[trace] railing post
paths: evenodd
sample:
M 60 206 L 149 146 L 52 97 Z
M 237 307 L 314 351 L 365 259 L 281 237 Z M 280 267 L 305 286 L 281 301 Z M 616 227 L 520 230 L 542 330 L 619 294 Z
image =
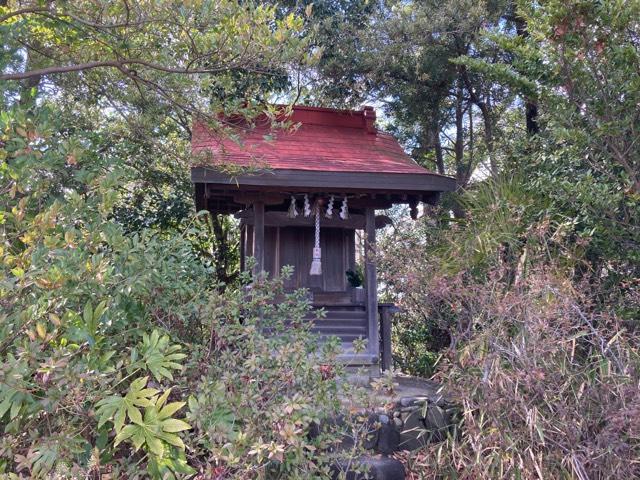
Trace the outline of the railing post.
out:
M 376 243 L 375 220 L 375 210 L 372 206 L 365 209 L 365 271 L 366 297 L 366 307 L 368 319 L 368 351 L 377 363 L 379 360 L 379 343 L 378 320 L 377 286 L 376 269 Z
M 387 306 L 380 306 L 381 330 L 382 349 L 381 368 L 383 372 L 390 370 L 392 366 L 391 336 L 391 317 L 389 309 Z
M 401 310 L 393 304 L 388 303 L 379 304 L 380 320 L 380 332 L 381 354 L 381 369 L 383 372 L 391 369 L 393 365 L 392 348 L 391 335 L 392 337 L 392 319 L 394 314 L 399 312 Z

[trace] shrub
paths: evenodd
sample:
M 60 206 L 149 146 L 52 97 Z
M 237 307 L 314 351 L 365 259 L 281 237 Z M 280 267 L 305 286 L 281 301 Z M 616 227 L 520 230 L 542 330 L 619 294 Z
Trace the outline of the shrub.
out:
M 566 268 L 573 268 L 578 254 L 566 247 L 566 238 L 574 236 L 571 222 L 551 210 L 523 187 L 523 181 L 517 177 L 485 181 L 464 194 L 458 201 L 467 211 L 465 218 L 452 220 L 448 211 L 433 208 L 417 221 L 397 221 L 395 230 L 387 234 L 380 242 L 380 274 L 388 295 L 398 304 L 402 311 L 394 323 L 395 360 L 399 367 L 410 373 L 430 375 L 441 352 L 449 347 L 453 348 L 470 335 L 469 326 L 473 323 L 475 315 L 483 315 L 476 305 L 477 299 L 475 285 L 491 281 L 489 270 L 493 265 L 502 264 L 505 283 L 514 282 L 517 276 L 521 276 L 530 262 L 527 257 L 538 255 L 540 251 L 559 252 L 567 259 Z
M 340 393 L 345 394 L 339 382 L 343 372 L 336 360 L 340 344 L 337 340 L 322 342 L 310 331 L 311 323 L 303 318 L 310 308 L 304 292 L 284 293 L 283 280 L 292 272 L 286 267 L 279 278 L 272 280 L 263 279 L 247 288 L 213 294 L 203 312 L 209 334 L 194 356 L 199 359 L 191 366 L 200 373 L 189 401 L 189 419 L 196 429 L 192 452 L 194 465 L 200 463 L 204 478 L 326 478 L 336 457 L 332 452 L 343 434 L 348 434 L 351 426 L 347 420 L 339 426 L 330 420 L 339 416 L 342 409 Z
M 640 452 L 640 425 L 637 421 L 640 393 L 640 337 L 628 314 L 637 308 L 637 280 L 620 281 L 615 289 L 603 269 L 603 258 L 595 262 L 589 256 L 590 237 L 582 235 L 574 222 L 551 205 L 547 205 L 513 179 L 485 182 L 465 194 L 469 213 L 463 221 L 452 225 L 424 219 L 414 231 L 400 229 L 382 258 L 388 287 L 406 311 L 396 327 L 396 334 L 423 329 L 427 334 L 426 341 L 411 339 L 396 354 L 414 351 L 439 354 L 438 368 L 430 371 L 460 403 L 461 421 L 455 435 L 406 459 L 416 478 L 636 478 L 640 473 L 636 460 Z M 400 358 L 400 364 L 415 367 L 415 359 Z
M 308 478 L 326 475 L 334 454 L 330 453 L 341 432 L 323 427 L 311 436 L 312 424 L 321 424 L 340 407 L 335 342 L 320 343 L 302 319 L 309 307 L 301 292 L 284 295 L 281 280 L 256 279 L 248 290 L 249 278 L 221 293 L 216 290 L 209 270 L 200 263 L 191 243 L 180 234 L 143 229 L 132 235 L 111 219 L 122 171 L 92 153 L 90 138 L 61 136 L 56 120 L 44 107 L 31 116 L 18 111 L 0 113 L 1 151 L 0 188 L 3 192 L 1 208 L 0 283 L 0 474 L 87 479 L 109 474 L 112 478 L 174 478 L 200 474 L 208 478 Z M 198 225 L 184 233 L 197 239 Z M 283 301 L 274 305 L 278 293 Z
M 55 470 L 63 476 L 85 476 L 106 466 L 116 472 L 125 451 L 124 443 L 144 453 L 150 467 L 164 457 L 180 461 L 184 447 L 177 433 L 189 427 L 178 419 L 183 404 L 169 401 L 174 372 L 182 370 L 184 355 L 176 341 L 163 333 L 171 329 L 179 335 L 189 329 L 208 278 L 206 270 L 198 263 L 189 243 L 179 236 L 160 236 L 149 230 L 128 236 L 109 218 L 123 172 L 116 165 L 109 169 L 91 153 L 91 137 L 61 135 L 58 120 L 45 106 L 29 116 L 20 111 L 4 111 L 0 117 L 3 149 L 0 176 L 3 194 L 0 215 L 2 229 L 0 294 L 3 308 L 0 318 L 0 427 L 4 431 L 0 445 L 0 472 L 22 472 L 34 477 L 43 477 Z
M 499 281 L 476 287 L 478 320 L 472 324 L 474 334 L 471 340 L 447 358 L 437 376 L 460 401 L 463 419 L 458 434 L 439 445 L 433 445 L 412 460 L 414 470 L 420 469 L 424 478 L 636 478 L 640 473 L 636 460 L 640 454 L 639 390 L 640 372 L 640 339 L 637 334 L 626 330 L 614 313 L 594 311 L 590 287 L 577 290 L 568 279 L 549 269 L 541 268 L 530 274 L 515 291 Z

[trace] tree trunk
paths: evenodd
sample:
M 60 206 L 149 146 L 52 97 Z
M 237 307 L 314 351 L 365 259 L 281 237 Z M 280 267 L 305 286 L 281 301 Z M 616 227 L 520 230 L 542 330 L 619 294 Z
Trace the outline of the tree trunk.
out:
M 464 159 L 464 116 L 463 105 L 464 101 L 463 80 L 459 77 L 457 82 L 456 91 L 455 123 L 456 127 L 454 150 L 456 171 L 456 190 L 459 195 L 466 186 L 466 179 L 468 178 L 467 165 Z M 457 200 L 452 207 L 455 217 L 459 218 L 463 218 L 465 214 L 463 207 Z
M 442 175 L 446 174 L 444 162 L 443 151 L 441 142 L 440 138 L 439 129 L 437 129 L 434 133 L 435 138 L 434 143 L 435 152 L 436 156 L 436 160 L 437 172 Z
M 539 132 L 538 117 L 538 106 L 536 102 L 526 97 L 525 102 L 525 108 L 526 130 L 529 135 L 534 135 Z M 526 21 L 514 11 L 513 21 L 514 20 L 517 35 L 525 40 L 529 35 L 526 26 Z
M 494 136 L 493 131 L 493 121 L 490 107 L 487 102 L 479 101 L 476 105 L 480 108 L 483 119 L 484 127 L 485 145 L 489 159 L 490 167 L 492 176 L 497 176 L 499 170 L 497 164 L 494 153 L 494 147 L 493 140 Z
M 462 69 L 462 78 L 463 78 L 471 100 L 480 110 L 483 119 L 484 127 L 485 148 L 486 146 L 492 176 L 497 176 L 499 169 L 495 158 L 494 151 L 493 115 L 489 101 L 480 97 L 473 87 L 471 80 L 464 66 Z
M 21 83 L 19 98 L 18 102 L 20 106 L 26 109 L 30 108 L 35 104 L 35 100 L 37 96 L 37 88 L 39 85 L 42 78 L 39 74 L 38 76 L 33 76 L 26 79 Z M 26 55 L 25 70 L 29 70 L 33 69 L 33 54 L 30 49 L 26 49 Z
M 34 93 L 34 88 L 38 89 L 37 88 L 41 80 L 41 76 L 31 77 L 25 80 L 22 84 L 20 94 L 19 105 L 25 108 L 28 108 L 34 104 L 37 93 L 37 89 Z
M 436 172 L 444 176 L 445 172 L 444 156 L 440 137 L 440 127 L 437 122 L 429 122 L 425 128 L 425 149 L 433 149 L 435 154 Z
M 466 175 L 466 163 L 464 160 L 464 121 L 463 102 L 464 102 L 462 80 L 458 79 L 456 90 L 455 126 L 456 126 L 455 142 L 454 147 L 456 171 L 456 177 L 460 185 L 464 187 Z

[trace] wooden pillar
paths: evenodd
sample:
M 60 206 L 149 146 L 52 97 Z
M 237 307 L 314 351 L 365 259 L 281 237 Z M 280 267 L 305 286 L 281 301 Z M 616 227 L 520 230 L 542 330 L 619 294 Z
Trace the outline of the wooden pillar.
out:
M 389 309 L 382 305 L 380 308 L 381 331 L 382 345 L 382 351 L 381 368 L 383 372 L 391 369 L 392 365 L 391 338 L 391 317 Z
M 368 350 L 377 363 L 379 360 L 379 343 L 378 318 L 377 283 L 377 276 L 375 256 L 376 241 L 375 216 L 375 209 L 372 207 L 367 207 L 365 211 L 365 272 L 366 294 L 366 306 L 368 322 Z
M 383 372 L 392 369 L 393 364 L 391 338 L 392 332 L 392 316 L 400 311 L 394 304 L 386 303 L 384 304 L 379 304 L 380 320 L 380 331 L 382 351 L 381 352 L 381 369 Z
M 240 263 L 240 272 L 244 272 L 246 268 L 245 258 L 246 256 L 246 249 L 247 227 L 245 224 L 241 224 L 240 231 L 240 243 L 239 247 Z
M 254 276 L 264 271 L 264 202 L 257 201 L 253 203 L 254 220 L 253 237 L 253 255 L 256 262 L 254 269 Z

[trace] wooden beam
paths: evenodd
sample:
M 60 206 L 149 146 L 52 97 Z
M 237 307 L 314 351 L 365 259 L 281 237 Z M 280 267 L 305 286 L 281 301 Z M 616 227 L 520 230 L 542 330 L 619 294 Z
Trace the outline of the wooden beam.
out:
M 205 199 L 206 191 L 206 184 L 200 184 L 196 183 L 194 186 L 194 190 L 196 210 L 199 211 L 207 209 L 206 198 Z
M 349 206 L 352 208 L 363 208 L 372 207 L 376 209 L 389 209 L 394 205 L 393 201 L 382 198 L 360 197 L 362 198 L 356 198 L 349 200 Z
M 194 187 L 195 200 L 198 211 L 205 209 L 225 214 L 238 212 L 255 201 L 262 201 L 267 205 L 281 205 L 286 202 L 291 194 L 296 194 L 316 192 L 325 197 L 333 194 L 339 201 L 345 194 L 349 195 L 349 207 L 353 210 L 363 209 L 367 207 L 373 207 L 377 209 L 387 209 L 396 204 L 409 203 L 410 200 L 420 200 L 432 205 L 437 204 L 440 196 L 439 192 L 431 191 L 413 191 L 409 190 L 381 193 L 375 197 L 374 190 L 364 191 L 360 189 L 350 189 L 346 188 L 338 190 L 323 188 L 281 187 L 264 185 L 260 186 L 230 184 L 224 183 L 207 183 L 195 182 Z
M 265 203 L 258 201 L 253 204 L 254 220 L 254 224 L 253 233 L 254 237 L 253 246 L 253 255 L 256 262 L 254 269 L 254 275 L 257 275 L 264 271 L 264 204 Z
M 233 195 L 233 199 L 234 203 L 239 204 L 243 204 L 248 205 L 253 203 L 257 201 L 261 201 L 266 205 L 278 205 L 284 203 L 287 197 L 283 194 L 264 192 L 242 192 Z
M 375 255 L 376 251 L 375 218 L 375 210 L 370 207 L 365 210 L 365 273 L 366 295 L 366 307 L 368 322 L 368 351 L 373 357 L 377 359 L 379 355 L 378 307 L 377 296 L 377 276 Z
M 409 201 L 410 211 L 410 215 L 412 220 L 416 220 L 417 219 L 418 211 L 418 199 L 414 197 L 411 197 Z
M 295 218 L 290 218 L 287 212 L 271 211 L 264 212 L 264 222 L 265 226 L 281 227 L 286 226 L 306 226 L 310 227 L 314 226 L 314 216 L 305 217 L 301 214 Z M 321 228 L 365 229 L 365 215 L 351 214 L 349 218 L 345 220 L 340 219 L 336 212 L 332 218 L 321 217 Z M 236 218 L 241 219 L 247 224 L 253 224 L 254 213 L 245 210 L 234 215 Z M 387 216 L 383 215 L 379 215 L 375 217 L 375 223 L 376 229 L 382 228 L 392 223 L 391 219 Z
M 435 205 L 439 203 L 441 195 L 441 193 L 439 192 L 429 192 L 431 193 L 423 194 L 421 198 L 423 202 L 431 205 Z
M 281 188 L 299 188 L 303 191 L 331 191 L 385 193 L 394 193 L 410 192 L 423 193 L 435 191 L 455 191 L 457 181 L 453 178 L 431 173 L 417 174 L 384 173 L 366 172 L 339 172 L 278 169 L 235 176 L 231 176 L 211 167 L 192 167 L 191 172 L 192 183 L 207 183 L 241 187 L 254 186 L 269 186 Z

